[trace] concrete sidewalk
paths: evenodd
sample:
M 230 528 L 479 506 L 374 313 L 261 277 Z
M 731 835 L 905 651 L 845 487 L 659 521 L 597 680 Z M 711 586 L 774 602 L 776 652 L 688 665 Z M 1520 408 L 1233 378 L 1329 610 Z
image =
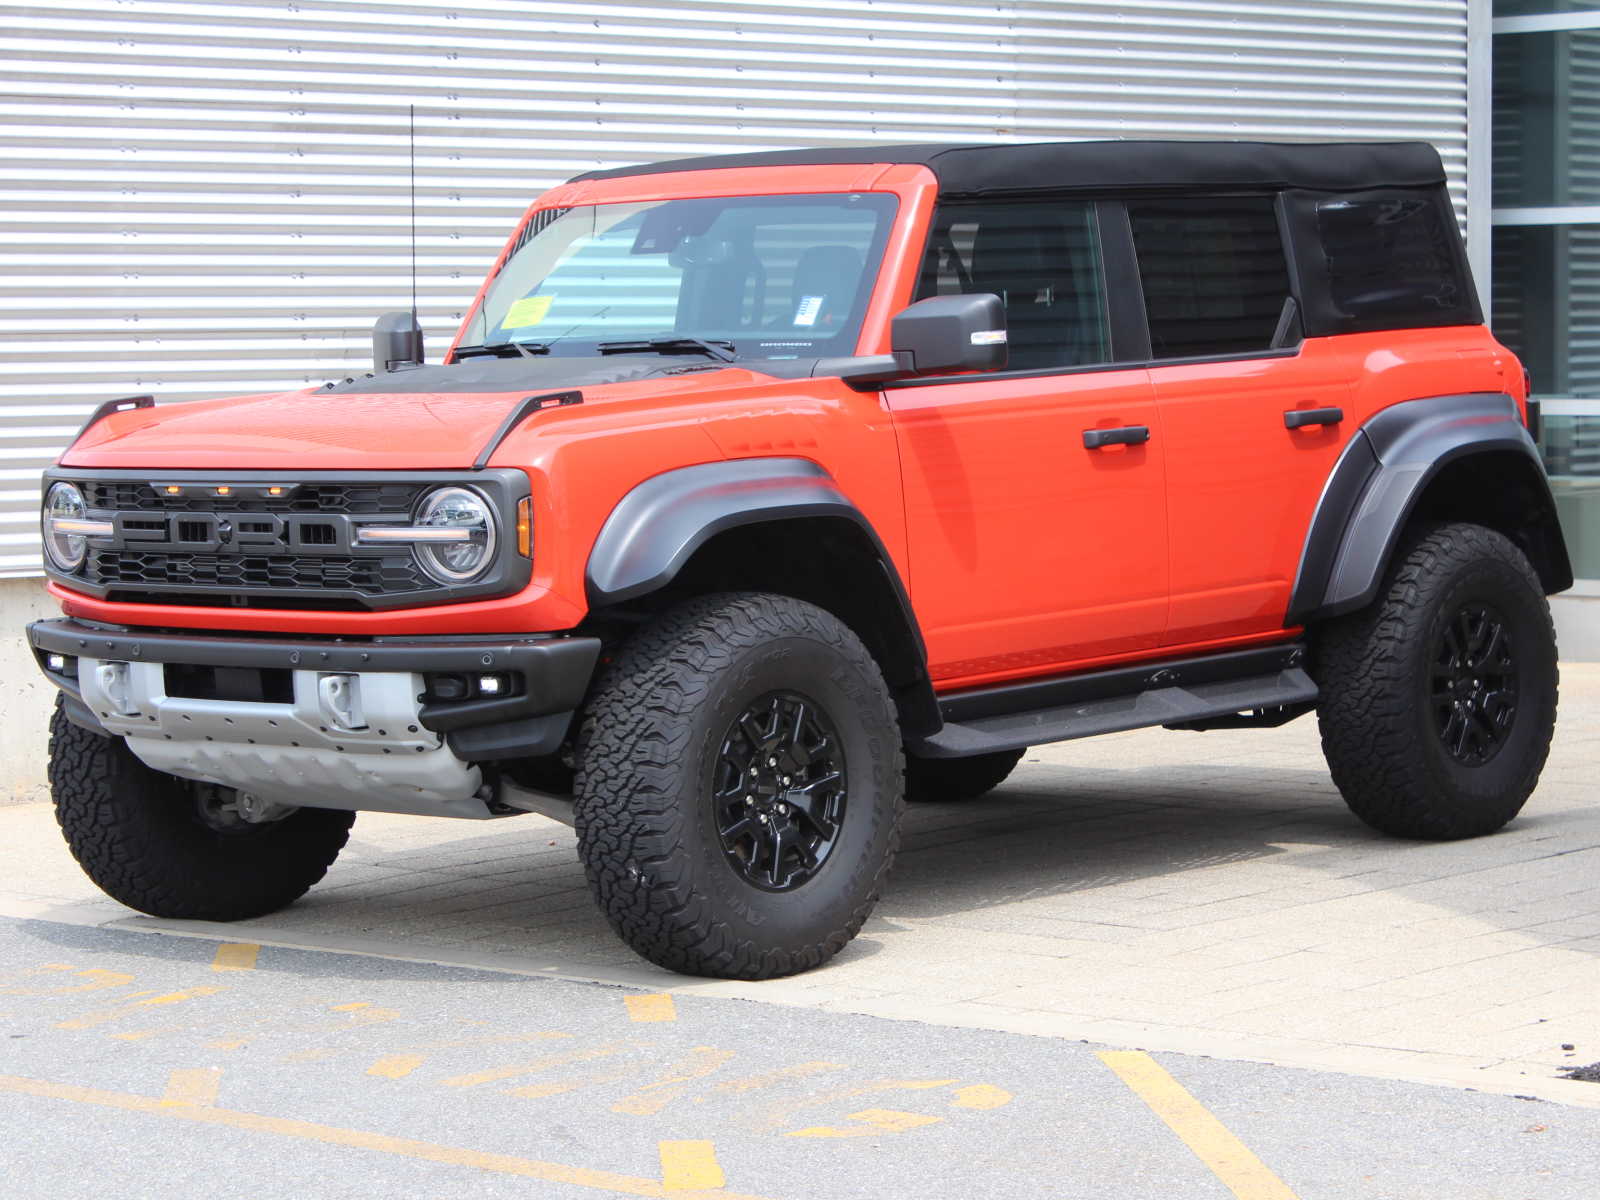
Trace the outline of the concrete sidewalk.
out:
M 1346 812 L 1322 765 L 1312 718 L 1275 731 L 1195 734 L 1143 731 L 1035 750 L 1006 786 L 982 802 L 913 809 L 892 886 L 862 935 L 828 968 L 789 980 L 752 984 L 688 980 L 655 970 L 621 947 L 590 903 L 568 829 L 533 816 L 487 825 L 363 815 L 346 852 L 322 886 L 287 912 L 233 926 L 149 921 L 101 897 L 71 863 L 44 804 L 0 808 L 0 914 L 351 951 L 925 1021 L 1440 1083 L 1600 1106 L 1600 1086 L 1558 1079 L 1559 1069 L 1600 1059 L 1600 665 L 1564 666 L 1561 723 L 1542 785 L 1521 817 L 1498 836 L 1453 844 L 1402 843 L 1370 832 Z

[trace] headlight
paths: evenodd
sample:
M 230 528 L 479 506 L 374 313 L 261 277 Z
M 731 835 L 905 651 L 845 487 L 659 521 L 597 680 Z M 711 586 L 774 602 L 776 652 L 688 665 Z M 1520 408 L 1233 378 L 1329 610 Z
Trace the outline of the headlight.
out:
M 55 482 L 45 495 L 41 519 L 41 530 L 45 551 L 52 566 L 64 573 L 76 572 L 83 564 L 87 553 L 87 536 L 82 532 L 68 532 L 72 527 L 88 528 L 86 502 L 80 489 L 70 482 Z
M 427 539 L 415 541 L 413 548 L 419 562 L 428 573 L 440 582 L 451 584 L 468 582 L 484 573 L 493 563 L 497 541 L 495 514 L 490 505 L 476 492 L 464 487 L 444 487 L 427 493 L 416 511 L 415 530 Z M 438 530 L 437 541 L 425 534 L 432 530 Z

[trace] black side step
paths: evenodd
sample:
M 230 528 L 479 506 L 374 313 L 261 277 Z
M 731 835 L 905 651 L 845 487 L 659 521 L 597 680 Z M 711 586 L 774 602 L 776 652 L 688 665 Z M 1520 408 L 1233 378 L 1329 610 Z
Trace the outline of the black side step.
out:
M 938 759 L 1010 750 L 1143 727 L 1192 723 L 1248 711 L 1296 707 L 1302 711 L 1317 698 L 1317 687 L 1303 669 L 1304 646 L 1298 643 L 1077 675 L 1061 679 L 964 692 L 939 700 L 945 723 L 941 730 L 910 745 L 915 754 Z

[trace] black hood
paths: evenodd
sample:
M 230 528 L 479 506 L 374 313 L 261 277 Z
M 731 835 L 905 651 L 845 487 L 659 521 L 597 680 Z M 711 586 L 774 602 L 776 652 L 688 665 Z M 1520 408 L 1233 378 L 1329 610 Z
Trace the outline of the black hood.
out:
M 438 394 L 450 393 L 543 392 L 627 382 L 646 378 L 720 369 L 722 364 L 700 361 L 684 362 L 682 358 L 652 355 L 615 355 L 599 357 L 569 357 L 549 356 L 508 358 L 476 357 L 452 365 L 426 365 L 406 370 L 370 374 L 323 386 L 327 393 Z

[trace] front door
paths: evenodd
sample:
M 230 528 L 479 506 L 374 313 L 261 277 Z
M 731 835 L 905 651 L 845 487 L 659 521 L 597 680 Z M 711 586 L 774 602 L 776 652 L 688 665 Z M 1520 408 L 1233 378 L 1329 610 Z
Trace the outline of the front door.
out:
M 1005 303 L 1012 352 L 1007 372 L 914 381 L 885 390 L 900 444 L 907 514 L 910 583 L 935 682 L 949 687 L 1043 674 L 1157 647 L 1168 616 L 1168 547 L 1163 437 L 1147 369 L 1112 364 L 1093 203 L 1029 202 L 948 207 L 937 217 L 919 297 L 958 291 L 997 293 Z

